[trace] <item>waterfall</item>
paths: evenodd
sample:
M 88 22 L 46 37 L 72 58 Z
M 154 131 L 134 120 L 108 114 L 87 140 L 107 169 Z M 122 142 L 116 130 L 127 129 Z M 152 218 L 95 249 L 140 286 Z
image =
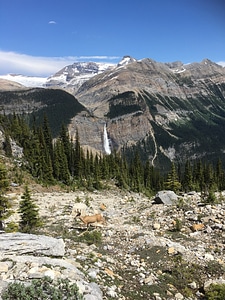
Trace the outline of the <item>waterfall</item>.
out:
M 109 145 L 109 140 L 106 127 L 106 124 L 104 124 L 103 137 L 103 143 L 104 149 L 106 153 L 107 154 L 111 154 L 110 143 Z

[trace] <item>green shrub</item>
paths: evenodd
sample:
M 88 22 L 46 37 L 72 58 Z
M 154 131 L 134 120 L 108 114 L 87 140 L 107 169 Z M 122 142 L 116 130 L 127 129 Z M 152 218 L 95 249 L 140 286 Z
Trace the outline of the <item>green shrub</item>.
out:
M 88 231 L 87 231 L 83 234 L 79 236 L 79 241 L 81 242 L 85 242 L 89 245 L 93 244 L 98 245 L 100 245 L 102 241 L 102 236 L 101 232 L 97 231 L 98 230 L 94 230 L 90 232 Z
M 20 229 L 19 228 L 18 224 L 15 223 L 15 222 L 11 222 L 7 224 L 6 231 L 7 233 L 16 232 Z
M 175 221 L 174 229 L 176 232 L 180 232 L 182 228 L 182 221 L 180 219 L 176 218 Z
M 59 279 L 55 283 L 50 277 L 45 277 L 42 279 L 38 279 L 32 280 L 31 284 L 28 286 L 22 283 L 10 283 L 7 287 L 3 292 L 2 296 L 2 300 L 39 300 L 37 299 L 46 300 L 82 300 L 83 296 L 78 292 L 78 288 L 76 284 L 70 283 L 68 279 Z
M 214 192 L 213 191 L 209 191 L 209 193 L 206 199 L 205 200 L 206 203 L 212 204 L 216 203 L 216 197 Z
M 225 284 L 211 284 L 209 288 L 206 292 L 205 295 L 207 300 L 224 300 L 225 298 Z

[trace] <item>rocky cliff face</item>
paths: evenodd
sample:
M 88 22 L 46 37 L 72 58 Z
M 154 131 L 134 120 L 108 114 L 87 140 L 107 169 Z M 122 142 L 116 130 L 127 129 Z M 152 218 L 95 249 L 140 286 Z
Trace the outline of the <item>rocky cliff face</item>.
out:
M 206 59 L 199 63 L 185 65 L 179 62 L 165 64 L 146 59 L 139 61 L 130 59 L 126 64 L 119 64 L 113 69 L 93 77 L 81 85 L 74 96 L 98 119 L 107 123 L 107 130 L 113 147 L 117 149 L 126 146 L 137 144 L 145 152 L 144 156 L 157 164 L 162 155 L 168 159 L 181 160 L 188 158 L 220 156 L 224 152 L 225 142 L 222 133 L 225 127 L 224 101 L 225 93 L 225 68 Z M 78 121 L 77 128 L 81 127 Z

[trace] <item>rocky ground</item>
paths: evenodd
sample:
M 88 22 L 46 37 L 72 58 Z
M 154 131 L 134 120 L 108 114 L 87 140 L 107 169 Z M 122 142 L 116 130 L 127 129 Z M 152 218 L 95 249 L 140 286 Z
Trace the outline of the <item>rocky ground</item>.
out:
M 211 282 L 225 283 L 225 202 L 223 193 L 217 195 L 219 203 L 212 205 L 203 203 L 200 194 L 194 192 L 180 196 L 171 204 L 157 204 L 151 199 L 139 194 L 122 191 L 114 187 L 105 190 L 92 192 L 80 191 L 71 192 L 51 191 L 32 188 L 32 197 L 38 205 L 45 225 L 37 233 L 45 237 L 30 236 L 0 233 L 0 292 L 10 282 L 17 280 L 24 282 L 47 275 L 53 278 L 68 278 L 72 281 L 77 283 L 81 292 L 86 300 L 115 299 L 178 299 L 204 299 L 204 293 Z M 87 232 L 85 225 L 76 216 L 73 210 L 82 207 L 86 212 L 81 213 L 92 214 L 100 211 L 106 219 L 106 225 L 95 227 L 90 227 Z M 22 191 L 14 190 L 9 196 L 13 200 L 15 212 L 18 205 Z M 7 222 L 19 222 L 19 216 L 16 212 Z M 7 240 L 12 242 L 7 245 Z

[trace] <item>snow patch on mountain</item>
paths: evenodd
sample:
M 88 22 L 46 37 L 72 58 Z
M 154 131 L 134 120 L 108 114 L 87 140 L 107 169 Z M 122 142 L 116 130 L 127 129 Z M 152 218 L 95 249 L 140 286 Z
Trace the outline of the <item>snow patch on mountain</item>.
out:
M 128 64 L 136 61 L 136 59 L 135 59 L 130 56 L 124 56 L 122 60 L 119 62 L 117 66 L 119 67 L 124 66 L 126 66 Z
M 106 70 L 114 67 L 115 65 L 116 64 L 106 63 L 84 62 L 77 62 L 75 63 L 67 66 L 62 69 L 53 75 L 49 77 L 46 83 L 46 86 L 50 86 L 61 85 L 59 86 L 72 85 L 79 86 L 86 81 L 92 77 L 96 75 L 100 74 Z
M 92 77 L 101 73 L 108 69 L 114 68 L 117 64 L 107 63 L 83 62 L 75 62 L 74 64 L 66 66 L 53 75 L 49 77 L 44 77 L 26 76 L 19 74 L 14 74 L 0 75 L 0 78 L 7 80 L 13 81 L 21 84 L 27 87 L 57 87 L 64 88 L 69 85 L 71 86 L 73 85 L 77 87 L 81 86 L 84 82 L 88 80 Z
M 13 81 L 21 84 L 25 86 L 26 87 L 42 87 L 46 84 L 47 78 L 48 77 L 40 77 L 26 76 L 19 74 L 8 74 L 6 75 L 0 75 L 0 78 L 3 79 Z

